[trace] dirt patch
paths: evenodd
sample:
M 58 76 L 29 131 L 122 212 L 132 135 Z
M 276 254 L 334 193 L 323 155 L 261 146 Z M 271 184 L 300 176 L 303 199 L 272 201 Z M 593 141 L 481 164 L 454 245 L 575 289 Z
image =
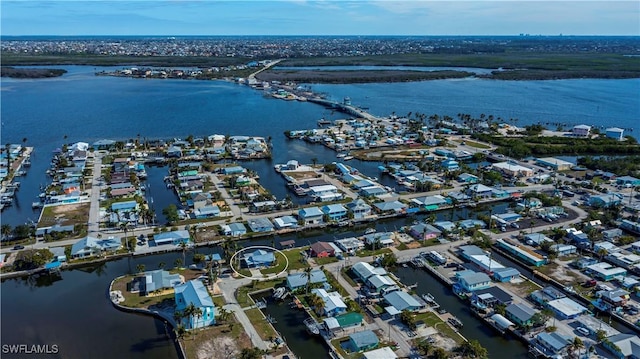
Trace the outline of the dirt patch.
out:
M 446 351 L 451 352 L 458 346 L 455 340 L 437 333 L 432 335 L 431 338 L 433 338 L 435 347 L 441 347 L 446 350 Z
M 54 224 L 65 225 L 85 224 L 88 222 L 89 218 L 90 203 L 79 203 L 77 204 L 69 204 L 45 207 L 44 212 L 41 217 L 38 227 L 49 226 Z
M 414 242 L 407 243 L 406 245 L 408 249 L 413 249 L 422 247 L 421 246 L 421 245 L 418 241 L 414 241 Z
M 237 346 L 233 338 L 226 336 L 216 337 L 202 343 L 196 352 L 196 358 L 201 359 L 217 358 L 226 359 L 230 359 L 238 357 L 240 350 Z

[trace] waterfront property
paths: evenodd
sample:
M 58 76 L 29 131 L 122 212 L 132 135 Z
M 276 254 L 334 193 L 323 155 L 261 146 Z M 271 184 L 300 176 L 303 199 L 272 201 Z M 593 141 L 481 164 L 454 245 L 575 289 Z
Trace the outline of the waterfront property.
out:
M 571 342 L 571 338 L 565 335 L 556 332 L 550 333 L 543 332 L 537 335 L 532 343 L 533 348 L 537 351 L 541 353 L 546 357 L 562 356 L 567 348 Z
M 237 222 L 236 222 L 228 224 L 224 225 L 221 226 L 221 231 L 223 235 L 226 235 L 234 237 L 239 237 L 244 235 L 248 232 L 244 224 Z
M 274 231 L 274 226 L 270 220 L 266 218 L 260 217 L 258 218 L 252 218 L 247 221 L 247 223 L 252 232 L 261 232 L 261 233 Z
M 363 248 L 364 248 L 364 243 L 356 238 L 352 237 L 350 238 L 346 238 L 335 240 L 335 244 L 343 251 L 351 254 L 355 254 L 355 252 Z
M 359 198 L 351 202 L 346 205 L 347 209 L 353 214 L 353 218 L 357 220 L 358 219 L 362 219 L 367 217 L 372 214 L 372 207 L 366 202 Z
M 522 260 L 531 265 L 538 267 L 543 265 L 547 263 L 547 258 L 540 255 L 517 244 L 514 244 L 503 239 L 497 239 L 496 243 L 500 248 L 505 250 L 517 258 Z
M 355 327 L 361 325 L 364 318 L 362 315 L 356 312 L 349 312 L 333 317 L 325 318 L 323 321 L 325 328 L 329 331 L 334 333 L 339 331 L 344 330 Z
M 176 230 L 178 231 L 173 231 L 154 234 L 153 241 L 156 246 L 168 244 L 178 245 L 181 243 L 188 243 L 190 240 L 190 233 L 186 230 Z
M 365 244 L 375 248 L 388 247 L 393 246 L 394 242 L 393 238 L 394 234 L 393 232 L 381 232 L 375 233 L 367 234 L 363 236 Z
M 460 286 L 460 288 L 466 292 L 472 292 L 476 290 L 488 288 L 491 283 L 491 279 L 487 274 L 479 272 L 475 272 L 470 270 L 465 270 L 456 273 L 457 282 L 456 284 Z
M 286 280 L 287 286 L 291 291 L 306 287 L 308 283 L 313 284 L 323 284 L 327 282 L 327 279 L 323 271 L 319 269 L 313 269 L 308 276 L 306 272 L 295 273 L 288 275 Z
M 281 216 L 283 217 L 278 217 L 273 220 L 276 229 L 280 230 L 283 229 L 291 229 L 298 228 L 298 221 L 295 217 L 291 216 Z
M 603 346 L 617 358 L 636 358 L 640 357 L 640 339 L 637 335 L 622 333 L 611 336 L 608 340 L 603 342 Z
M 333 246 L 332 247 L 330 243 L 327 242 L 319 241 L 315 243 L 313 243 L 310 247 L 310 253 L 312 257 L 316 257 L 321 258 L 325 257 L 334 256 L 335 254 L 335 250 Z
M 215 325 L 215 306 L 212 299 L 202 281 L 196 280 L 192 280 L 182 284 L 175 286 L 175 297 L 176 309 L 186 316 L 182 318 L 182 323 L 186 329 L 192 329 Z M 200 312 L 198 313 L 189 313 L 184 311 L 192 305 Z
M 400 312 L 404 310 L 415 311 L 419 310 L 425 307 L 416 299 L 408 293 L 404 291 L 400 290 L 396 290 L 386 294 L 383 296 L 385 301 L 391 306 Z
M 352 272 L 364 283 L 370 277 L 374 275 L 386 275 L 387 273 L 385 269 L 380 267 L 374 267 L 368 263 L 364 262 L 359 262 L 354 264 L 351 268 Z
M 308 208 L 303 208 L 299 210 L 298 215 L 300 219 L 304 225 L 309 225 L 322 223 L 324 214 L 318 207 L 306 207 Z
M 376 348 L 379 344 L 379 340 L 377 336 L 373 331 L 369 330 L 357 332 L 349 335 L 349 341 L 352 348 L 354 352 L 359 352 L 368 350 Z
M 247 268 L 266 267 L 273 265 L 275 262 L 275 257 L 274 252 L 258 249 L 252 252 L 244 254 L 242 261 Z
M 512 303 L 505 308 L 505 314 L 506 318 L 513 322 L 517 325 L 522 326 L 528 326 L 532 325 L 534 320 L 534 316 L 537 311 L 529 306 L 523 303 Z
M 322 308 L 315 308 L 317 313 L 325 316 L 332 317 L 346 312 L 347 306 L 342 299 L 341 295 L 337 291 L 331 292 L 327 292 L 325 289 L 317 288 L 312 289 L 312 293 L 315 294 L 321 298 L 323 303 L 324 303 Z
M 122 248 L 122 243 L 120 239 L 112 237 L 105 239 L 103 239 L 87 236 L 72 245 L 71 252 L 71 257 L 75 259 L 101 255 L 108 253 L 112 253 Z
M 326 205 L 322 207 L 322 211 L 326 217 L 333 221 L 338 221 L 346 217 L 347 215 L 347 209 L 343 206 L 340 204 L 333 204 L 329 205 Z
M 171 289 L 178 285 L 183 283 L 183 280 L 179 274 L 171 274 L 167 271 L 163 270 L 155 270 L 142 273 L 143 277 L 136 277 L 132 283 L 132 292 L 136 289 L 146 295 L 148 295 L 156 291 L 161 291 L 167 289 Z M 137 286 L 134 283 L 141 279 L 145 280 L 140 284 L 144 284 L 143 287 Z

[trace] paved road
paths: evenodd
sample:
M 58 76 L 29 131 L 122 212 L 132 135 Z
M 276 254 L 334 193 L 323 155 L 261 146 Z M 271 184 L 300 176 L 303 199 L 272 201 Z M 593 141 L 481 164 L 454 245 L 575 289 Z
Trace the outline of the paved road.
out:
M 99 224 L 100 220 L 99 213 L 100 208 L 99 204 L 100 194 L 102 186 L 101 176 L 102 160 L 102 155 L 100 151 L 96 151 L 94 154 L 94 168 L 92 176 L 92 182 L 90 198 L 91 199 L 89 213 L 88 234 L 97 233 L 100 231 Z

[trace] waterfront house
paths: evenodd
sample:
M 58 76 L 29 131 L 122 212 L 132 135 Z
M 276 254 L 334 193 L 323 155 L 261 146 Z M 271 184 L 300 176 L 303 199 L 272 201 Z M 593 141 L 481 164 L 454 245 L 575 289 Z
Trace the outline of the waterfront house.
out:
M 412 237 L 417 240 L 429 240 L 438 238 L 442 233 L 442 232 L 432 225 L 425 223 L 420 223 L 410 227 L 409 234 Z
M 107 139 L 104 139 L 96 141 L 92 144 L 93 149 L 97 151 L 100 150 L 111 150 L 115 145 L 116 141 Z
M 218 206 L 216 205 L 207 205 L 209 206 L 205 206 L 195 209 L 193 213 L 196 219 L 214 218 L 220 216 L 220 210 Z
M 623 277 L 627 275 L 627 270 L 623 268 L 617 267 L 605 262 L 600 262 L 587 266 L 585 273 L 599 279 L 604 281 L 608 281 L 612 280 L 617 277 Z
M 106 253 L 112 253 L 122 248 L 122 243 L 120 238 L 110 237 L 106 239 L 102 239 L 88 236 L 73 244 L 71 250 L 71 257 L 75 259 L 88 257 L 105 254 Z
M 316 257 L 321 258 L 325 257 L 334 256 L 335 254 L 335 250 L 333 246 L 332 246 L 327 242 L 322 241 L 318 241 L 310 246 L 310 253 L 312 257 Z
M 327 282 L 327 279 L 323 271 L 319 269 L 315 269 L 310 272 L 310 281 L 306 272 L 295 273 L 287 276 L 286 284 L 288 288 L 292 291 L 297 289 L 306 287 L 307 283 L 316 284 L 323 284 Z
M 531 299 L 538 304 L 545 306 L 549 302 L 553 300 L 564 298 L 567 296 L 564 293 L 552 286 L 548 286 L 540 290 L 533 291 L 530 295 Z
M 610 253 L 605 256 L 605 258 L 607 261 L 613 264 L 621 267 L 628 270 L 632 270 L 635 266 L 636 268 L 640 263 L 640 255 L 639 255 L 625 251 L 619 251 L 617 252 Z
M 363 235 L 364 243 L 370 246 L 375 246 L 377 250 L 377 248 L 388 247 L 393 246 L 394 242 L 393 238 L 394 234 L 393 232 L 379 232 Z
M 247 268 L 266 267 L 273 265 L 275 262 L 275 257 L 274 252 L 258 249 L 252 252 L 244 254 L 242 258 L 243 263 Z
M 175 295 L 176 311 L 183 313 L 190 304 L 201 311 L 201 315 L 193 315 L 182 318 L 182 323 L 186 329 L 192 329 L 210 326 L 215 324 L 215 306 L 212 299 L 202 281 L 196 280 L 192 280 L 182 284 L 178 285 L 174 287 Z
M 552 157 L 548 157 L 544 158 L 538 158 L 534 161 L 540 166 L 546 168 L 550 168 L 556 171 L 565 171 L 570 169 L 574 165 L 570 162 L 566 161 L 556 158 Z
M 454 171 L 460 169 L 459 162 L 456 161 L 451 159 L 446 159 L 441 162 L 440 163 L 440 167 L 445 171 Z
M 476 290 L 487 288 L 491 285 L 491 279 L 487 274 L 479 272 L 475 272 L 470 270 L 465 270 L 456 273 L 457 283 L 465 292 L 472 292 Z
M 296 218 L 292 216 L 281 216 L 283 217 L 278 217 L 273 220 L 276 229 L 280 230 L 281 229 L 288 229 L 297 228 L 298 226 L 298 222 Z
M 478 199 L 487 198 L 491 198 L 492 194 L 492 188 L 484 185 L 482 184 L 475 184 L 470 186 L 466 192 L 466 194 L 472 197 L 473 198 L 480 198 Z
M 407 205 L 397 200 L 386 202 L 379 202 L 374 204 L 374 206 L 379 213 L 386 214 L 396 214 L 403 213 L 407 210 Z
M 361 219 L 371 215 L 372 211 L 372 207 L 366 202 L 359 198 L 351 202 L 346 205 L 347 209 L 353 214 L 353 218 L 357 220 L 357 219 Z
M 252 232 L 258 232 L 262 233 L 274 231 L 274 226 L 269 219 L 263 217 L 259 217 L 257 218 L 253 218 L 248 220 L 247 222 L 249 227 Z
M 371 186 L 363 188 L 359 191 L 359 195 L 366 198 L 376 197 L 385 195 L 389 192 L 380 186 Z
M 363 316 L 356 312 L 349 312 L 333 317 L 326 318 L 322 321 L 326 329 L 331 332 L 335 332 L 355 327 L 361 325 L 363 320 Z
M 571 255 L 577 253 L 577 247 L 572 245 L 557 243 L 558 244 L 554 244 L 549 248 L 551 252 L 556 253 L 557 256 L 560 257 Z
M 353 255 L 356 251 L 361 249 L 364 248 L 364 243 L 356 238 L 352 237 L 348 238 L 347 238 L 335 240 L 335 244 L 343 251 Z
M 505 268 L 499 268 L 493 269 L 493 277 L 496 281 L 503 282 L 510 282 L 511 280 L 516 279 L 520 277 L 520 272 L 516 269 L 511 267 L 507 267 Z
M 471 262 L 481 270 L 487 273 L 491 273 L 497 271 L 495 270 L 506 268 L 496 260 L 492 260 L 490 257 L 490 252 L 484 250 L 474 245 L 466 245 L 458 247 L 462 258 L 463 258 Z
M 610 127 L 605 130 L 605 135 L 607 138 L 611 138 L 616 140 L 621 141 L 624 139 L 624 129 L 619 128 L 615 127 Z
M 351 268 L 352 272 L 357 276 L 357 278 L 364 282 L 370 277 L 377 274 L 380 275 L 386 275 L 387 273 L 385 269 L 380 267 L 374 267 L 368 263 L 364 262 L 359 262 L 354 264 Z
M 637 335 L 624 333 L 620 333 L 609 337 L 608 340 L 602 342 L 602 345 L 617 358 L 640 358 L 640 339 Z
M 53 260 L 51 261 L 58 262 L 65 262 L 67 261 L 67 257 L 65 253 L 65 248 L 63 247 L 52 247 L 48 249 L 50 250 L 50 251 L 53 255 Z
M 573 136 L 580 137 L 586 137 L 590 135 L 591 127 L 592 126 L 582 124 L 581 125 L 577 125 L 573 127 L 571 133 Z
M 186 230 L 178 230 L 176 231 L 166 232 L 154 234 L 153 241 L 156 246 L 160 245 L 169 244 L 178 245 L 181 243 L 189 243 L 190 239 L 190 233 Z
M 367 350 L 376 348 L 379 344 L 379 340 L 375 333 L 371 330 L 367 330 L 358 332 L 349 335 L 349 339 L 350 345 L 353 351 L 356 352 L 366 351 Z
M 640 235 L 640 222 L 635 222 L 630 220 L 624 219 L 621 222 L 620 227 L 621 229 L 629 232 L 635 235 Z
M 428 211 L 438 210 L 440 208 L 449 204 L 446 198 L 440 195 L 435 195 L 433 196 L 418 197 L 411 200 L 411 202 L 423 208 Z
M 540 246 L 542 243 L 547 242 L 554 243 L 553 240 L 542 233 L 532 233 L 524 235 L 524 239 L 525 243 L 532 246 Z
M 596 296 L 606 307 L 614 309 L 617 308 L 622 307 L 627 304 L 627 302 L 630 298 L 629 294 L 626 290 L 620 289 L 615 289 L 610 291 L 606 290 L 597 291 Z
M 247 232 L 246 228 L 243 223 L 238 222 L 234 222 L 227 225 L 222 225 L 221 227 L 223 236 L 224 235 L 226 235 L 234 237 L 239 237 L 245 235 Z
M 497 246 L 531 265 L 538 267 L 543 265 L 547 263 L 547 258 L 542 256 L 535 252 L 519 245 L 511 243 L 511 242 L 500 238 L 496 240 Z
M 324 214 L 318 207 L 306 207 L 308 208 L 303 208 L 298 211 L 298 215 L 304 225 L 319 224 L 323 222 L 323 218 Z
M 511 304 L 513 300 L 512 295 L 506 292 L 497 286 L 491 287 L 474 291 L 471 297 L 471 302 L 479 303 L 485 307 L 492 307 L 497 304 L 504 305 L 505 307 Z
M 179 273 L 172 274 L 165 270 L 159 270 L 148 271 L 143 273 L 144 283 L 144 288 L 139 289 L 147 295 L 153 292 L 173 288 L 177 285 L 182 284 L 183 281 Z
M 535 350 L 543 354 L 543 356 L 547 358 L 558 357 L 564 357 L 566 350 L 572 341 L 570 337 L 561 334 L 557 332 L 548 333 L 546 332 L 542 332 L 536 336 L 534 341 L 532 341 L 532 345 Z
M 385 275 L 381 275 L 375 274 L 366 279 L 366 283 L 368 288 L 372 291 L 377 293 L 381 293 L 388 290 L 393 287 L 398 288 L 396 284 L 389 276 Z
M 529 326 L 533 324 L 533 318 L 537 311 L 534 309 L 523 303 L 512 303 L 505 308 L 505 314 L 506 318 L 513 322 L 517 325 L 522 326 Z
M 623 235 L 622 229 L 618 228 L 614 228 L 612 229 L 604 230 L 602 231 L 603 239 L 612 242 L 614 241 Z
M 315 288 L 310 291 L 314 294 L 318 295 L 322 300 L 324 304 L 321 312 L 316 307 L 316 311 L 321 313 L 329 317 L 332 317 L 346 312 L 347 306 L 343 301 L 341 295 L 337 291 L 331 292 L 327 292 L 326 290 L 319 288 Z
M 338 221 L 346 217 L 347 213 L 347 209 L 343 206 L 340 204 L 333 204 L 329 205 L 326 205 L 322 207 L 322 211 L 330 220 L 334 221 Z
M 263 201 L 253 202 L 250 204 L 249 211 L 254 213 L 265 212 L 273 211 L 276 207 L 276 202 L 272 200 L 267 200 L 269 201 Z
M 398 311 L 408 310 L 409 311 L 416 311 L 425 307 L 416 299 L 408 293 L 401 290 L 397 290 L 387 293 L 383 297 L 388 304 L 393 307 Z
M 557 299 L 547 302 L 545 306 L 552 310 L 557 317 L 562 320 L 569 319 L 573 319 L 587 312 L 587 308 L 579 304 L 573 300 L 567 297 Z
M 246 173 L 246 169 L 240 166 L 230 166 L 222 169 L 222 173 L 225 175 L 229 175 L 240 174 Z

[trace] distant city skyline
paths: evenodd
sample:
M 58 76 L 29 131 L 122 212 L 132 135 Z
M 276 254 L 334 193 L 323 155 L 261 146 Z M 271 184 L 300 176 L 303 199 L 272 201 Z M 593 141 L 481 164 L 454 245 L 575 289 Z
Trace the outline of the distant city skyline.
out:
M 640 35 L 640 1 L 499 1 L 472 0 L 428 1 L 362 0 L 348 1 L 308 0 L 250 1 L 211 1 L 169 0 L 103 1 L 97 0 L 69 1 L 3 0 L 0 4 L 1 33 L 5 36 L 52 35 L 162 35 L 173 36 L 196 35 L 465 35 Z

